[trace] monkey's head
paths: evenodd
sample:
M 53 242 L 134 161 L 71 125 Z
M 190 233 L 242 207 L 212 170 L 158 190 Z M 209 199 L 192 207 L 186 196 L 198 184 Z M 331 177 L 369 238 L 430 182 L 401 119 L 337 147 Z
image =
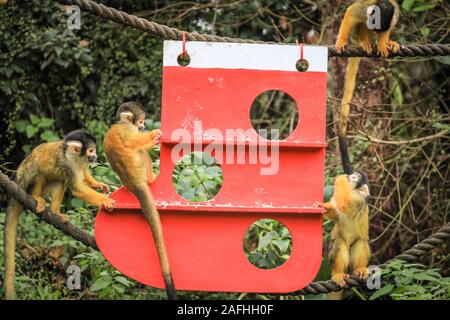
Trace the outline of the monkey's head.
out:
M 351 188 L 362 192 L 368 196 L 370 195 L 369 188 L 369 182 L 368 178 L 366 174 L 360 171 L 355 171 L 350 175 L 348 177 L 349 180 Z
M 87 162 L 92 163 L 97 160 L 96 147 L 95 137 L 88 133 L 84 131 L 80 130 L 76 130 L 67 134 L 64 139 L 63 147 L 64 153 L 67 157 L 71 158 L 82 159 Z
M 367 13 L 366 11 L 368 21 L 372 21 L 373 18 L 379 21 L 379 25 L 372 30 L 376 32 L 381 33 L 387 31 L 392 25 L 395 12 L 395 8 L 393 4 L 388 0 L 377 0 L 374 4 L 367 7 Z M 379 14 L 379 17 L 374 16 Z
M 145 120 L 146 114 L 141 104 L 137 102 L 125 102 L 118 107 L 117 114 L 117 118 L 120 123 L 126 123 L 130 122 L 134 125 L 141 131 L 145 129 Z

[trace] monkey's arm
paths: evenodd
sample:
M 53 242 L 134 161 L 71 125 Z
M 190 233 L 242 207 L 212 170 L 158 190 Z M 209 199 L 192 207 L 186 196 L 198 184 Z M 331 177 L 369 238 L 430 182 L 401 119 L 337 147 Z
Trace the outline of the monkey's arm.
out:
M 336 205 L 336 206 L 340 211 L 345 212 L 350 204 L 352 203 L 354 197 L 353 192 L 350 186 L 348 178 L 346 175 L 340 175 L 335 179 L 334 193 L 333 197 L 335 201 Z
M 89 168 L 86 168 L 84 172 L 84 175 L 86 183 L 91 187 L 97 189 L 103 189 L 101 190 L 105 193 L 109 193 L 109 187 L 107 184 L 97 181 L 91 174 Z
M 327 219 L 334 220 L 336 219 L 337 215 L 337 213 L 332 203 L 330 202 L 328 202 L 323 204 L 323 207 L 327 210 L 324 215 Z
M 84 183 L 78 183 L 72 187 L 72 195 L 88 203 L 89 204 L 94 205 L 100 207 L 103 205 L 107 210 L 111 211 L 114 207 L 115 200 L 109 198 L 102 194 L 97 192 L 86 184 Z
M 348 43 L 350 34 L 355 25 L 359 22 L 357 18 L 357 10 L 359 10 L 362 5 L 361 3 L 355 3 L 350 6 L 347 9 L 340 27 L 336 43 L 336 48 L 340 53 Z
M 39 174 L 35 180 L 34 185 L 32 192 L 32 197 L 37 201 L 37 205 L 36 212 L 39 213 L 43 212 L 45 208 L 46 204 L 46 203 L 45 199 L 41 196 L 43 195 L 43 190 L 46 183 L 45 177 Z
M 159 142 L 154 140 L 158 136 L 160 136 L 159 132 L 161 131 L 157 130 L 151 130 L 153 131 L 145 132 L 141 133 L 141 132 L 128 136 L 128 138 L 123 140 L 124 145 L 129 148 L 136 149 L 140 148 L 144 148 L 148 150 L 152 148 Z

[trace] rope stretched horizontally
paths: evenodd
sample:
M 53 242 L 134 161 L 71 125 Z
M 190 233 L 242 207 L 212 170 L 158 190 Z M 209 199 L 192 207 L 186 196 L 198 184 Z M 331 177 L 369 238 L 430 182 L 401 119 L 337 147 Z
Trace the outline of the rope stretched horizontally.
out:
M 76 5 L 81 9 L 90 13 L 101 17 L 130 27 L 135 28 L 167 40 L 182 40 L 183 35 L 183 31 L 150 21 L 104 5 L 91 0 L 55 0 L 62 4 L 67 5 Z M 450 55 L 450 44 L 428 44 L 424 45 L 412 44 L 410 45 L 402 45 L 399 51 L 395 54 L 391 53 L 391 57 L 397 56 L 402 57 L 415 57 L 419 56 L 426 57 Z M 213 35 L 185 32 L 187 41 L 222 42 L 263 44 L 261 43 L 274 43 L 247 39 L 224 37 Z M 349 57 L 379 57 L 375 49 L 370 56 L 361 47 L 349 46 L 343 53 L 338 53 L 334 45 L 327 45 L 330 57 L 338 56 Z M 290 44 L 284 43 L 277 43 L 280 44 Z
M 39 215 L 35 213 L 36 203 L 32 196 L 28 194 L 14 182 L 10 180 L 8 176 L 0 171 L 0 187 L 3 189 L 7 196 L 15 199 L 25 206 L 26 209 L 36 214 L 39 218 L 52 225 L 57 229 L 69 236 L 98 251 L 94 236 L 70 223 L 64 223 L 53 213 L 48 209 Z M 393 259 L 403 260 L 409 262 L 413 262 L 418 260 L 422 256 L 442 243 L 447 239 L 450 239 L 450 223 L 448 223 L 429 237 L 413 247 L 397 256 Z M 308 294 L 328 293 L 334 291 L 339 291 L 343 289 L 337 285 L 332 280 L 325 281 L 313 282 L 303 289 L 295 293 L 303 295 Z M 365 281 L 361 281 L 356 277 L 352 276 L 346 280 L 347 288 L 360 286 L 365 284 Z M 385 267 L 389 261 L 378 267 Z

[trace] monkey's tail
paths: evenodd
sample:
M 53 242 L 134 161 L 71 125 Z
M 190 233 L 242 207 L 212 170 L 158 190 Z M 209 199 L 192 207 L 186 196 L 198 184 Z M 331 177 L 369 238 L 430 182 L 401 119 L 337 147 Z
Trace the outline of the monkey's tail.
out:
M 170 268 L 168 256 L 164 240 L 162 227 L 159 214 L 156 207 L 148 185 L 144 184 L 139 186 L 133 190 L 140 203 L 144 215 L 151 228 L 156 247 L 158 252 L 162 273 L 166 288 L 168 299 L 173 300 L 177 300 L 177 295 Z
M 341 113 L 340 118 L 338 135 L 339 141 L 339 146 L 341 158 L 342 163 L 345 174 L 350 174 L 353 172 L 352 169 L 349 156 L 347 140 L 346 135 L 347 129 L 347 125 L 349 114 L 350 108 L 350 104 L 352 100 L 356 84 L 357 75 L 361 59 L 362 58 L 357 57 L 355 58 L 350 58 L 347 65 L 344 86 L 344 92 L 342 101 L 341 106 Z
M 14 300 L 15 298 L 14 277 L 15 279 L 15 261 L 16 241 L 17 227 L 18 221 L 20 214 L 23 209 L 22 205 L 18 201 L 11 199 L 6 210 L 6 216 L 4 230 L 4 244 L 5 266 L 5 275 L 4 279 L 5 299 L 8 300 Z

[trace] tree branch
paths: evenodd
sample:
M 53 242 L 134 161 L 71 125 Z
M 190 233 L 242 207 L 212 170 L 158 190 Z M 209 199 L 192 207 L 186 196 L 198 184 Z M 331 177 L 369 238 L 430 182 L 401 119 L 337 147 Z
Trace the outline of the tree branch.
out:
M 25 209 L 34 213 L 39 218 L 52 225 L 57 229 L 61 231 L 65 234 L 71 237 L 96 250 L 98 249 L 94 236 L 87 232 L 77 227 L 69 222 L 65 223 L 61 221 L 59 217 L 48 209 L 38 215 L 35 210 L 37 204 L 33 197 L 28 194 L 14 182 L 9 179 L 9 177 L 0 171 L 0 186 L 9 198 L 13 198 L 21 203 Z

